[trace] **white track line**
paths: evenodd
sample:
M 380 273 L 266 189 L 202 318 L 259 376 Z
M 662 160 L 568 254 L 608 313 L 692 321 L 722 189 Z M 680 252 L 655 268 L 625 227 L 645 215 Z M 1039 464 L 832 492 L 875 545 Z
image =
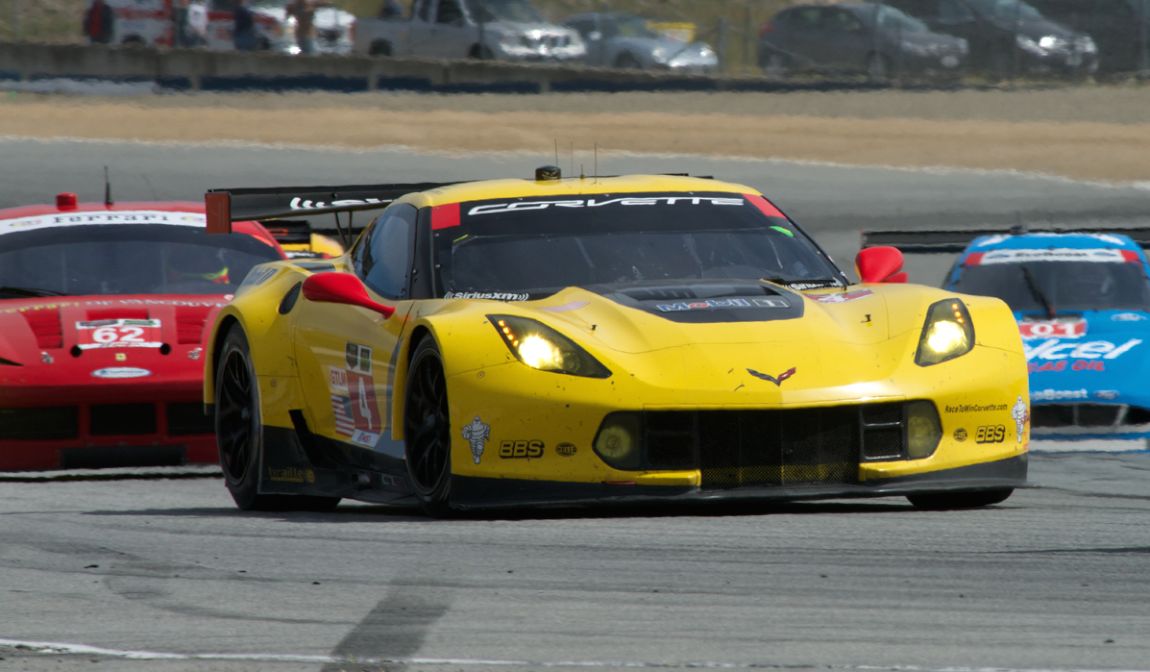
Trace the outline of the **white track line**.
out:
M 604 661 L 586 660 L 552 661 L 413 657 L 407 658 L 367 658 L 263 653 L 241 654 L 211 653 L 186 654 L 138 650 L 123 650 L 67 643 L 0 639 L 0 652 L 40 655 L 92 655 L 129 660 L 205 660 L 246 662 L 330 664 L 353 663 L 363 665 L 404 665 L 494 667 L 522 667 L 533 669 L 570 668 L 607 669 L 611 668 L 640 669 L 792 670 L 804 667 L 852 672 L 1150 672 L 1150 670 L 1108 670 L 1081 668 L 964 667 L 960 666 L 932 667 L 908 665 L 876 666 L 845 666 L 823 665 L 803 666 L 761 663 L 728 663 L 713 661 L 699 661 L 676 663 L 645 661 Z

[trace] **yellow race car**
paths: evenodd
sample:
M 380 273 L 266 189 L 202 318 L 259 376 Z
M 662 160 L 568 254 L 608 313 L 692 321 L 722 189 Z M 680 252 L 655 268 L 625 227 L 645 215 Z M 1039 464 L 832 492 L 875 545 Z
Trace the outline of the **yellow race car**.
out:
M 561 177 L 555 167 L 543 167 L 533 177 L 443 184 L 219 190 L 206 194 L 210 231 L 227 231 L 232 221 L 382 209 L 343 256 L 328 260 L 292 260 L 258 265 L 215 319 L 205 355 L 205 401 L 214 418 L 225 482 L 240 509 L 329 508 L 342 499 L 419 504 L 432 515 L 465 509 L 624 502 L 756 499 L 796 500 L 901 495 L 920 508 L 961 508 L 1000 503 L 1026 481 L 1029 414 L 1026 361 L 1014 317 L 1003 301 L 904 283 L 901 254 L 894 248 L 863 249 L 856 261 L 862 284 L 854 284 L 796 223 L 750 186 L 684 176 Z

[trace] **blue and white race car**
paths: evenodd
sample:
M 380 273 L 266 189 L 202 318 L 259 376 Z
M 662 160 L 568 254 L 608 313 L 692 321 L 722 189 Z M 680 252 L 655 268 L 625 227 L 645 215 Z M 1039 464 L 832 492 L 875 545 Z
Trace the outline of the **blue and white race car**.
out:
M 1138 241 L 1119 232 L 1087 233 L 1031 232 L 998 233 L 949 231 L 945 232 L 887 232 L 866 234 L 866 244 L 896 244 L 911 252 L 962 251 L 944 281 L 944 287 L 958 292 L 999 297 L 1009 304 L 1018 322 L 1029 364 L 1032 432 L 1036 439 L 1084 440 L 1089 439 L 1143 439 L 1150 436 L 1150 262 Z M 1142 238 L 1149 232 L 1140 229 L 1128 231 Z

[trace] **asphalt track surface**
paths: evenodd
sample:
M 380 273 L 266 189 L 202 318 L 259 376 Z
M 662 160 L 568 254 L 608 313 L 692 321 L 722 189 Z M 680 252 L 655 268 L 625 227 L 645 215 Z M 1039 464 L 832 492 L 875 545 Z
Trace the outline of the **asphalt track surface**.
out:
M 434 521 L 404 510 L 348 504 L 329 514 L 245 514 L 234 510 L 218 477 L 35 481 L 0 480 L 0 670 L 238 671 L 439 670 L 877 670 L 958 672 L 1150 669 L 1150 453 L 1038 453 L 1032 457 L 1032 486 L 994 508 L 962 512 L 920 512 L 899 499 L 760 507 L 647 508 L 622 512 L 557 512 L 525 516 Z M 762 187 L 844 261 L 854 254 L 862 227 L 1002 224 L 1016 215 L 1127 226 L 1150 211 L 1150 191 L 1011 174 L 901 171 L 714 159 L 600 156 L 602 173 L 684 171 L 720 176 Z M 61 189 L 100 199 L 103 165 L 109 165 L 117 198 L 194 198 L 207 187 L 459 179 L 496 174 L 525 176 L 548 156 L 463 157 L 399 152 L 347 153 L 296 149 L 187 147 L 0 140 L 0 207 L 42 201 Z M 923 279 L 940 270 L 937 262 L 922 266 Z

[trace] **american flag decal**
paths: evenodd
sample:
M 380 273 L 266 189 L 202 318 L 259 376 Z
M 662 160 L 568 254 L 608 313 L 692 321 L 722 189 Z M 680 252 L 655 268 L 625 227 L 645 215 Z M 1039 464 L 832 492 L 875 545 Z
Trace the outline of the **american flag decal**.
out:
M 351 401 L 349 397 L 343 396 L 331 395 L 331 400 L 335 421 L 335 428 L 338 433 L 348 436 L 353 436 L 355 429 L 355 422 L 350 408 Z

